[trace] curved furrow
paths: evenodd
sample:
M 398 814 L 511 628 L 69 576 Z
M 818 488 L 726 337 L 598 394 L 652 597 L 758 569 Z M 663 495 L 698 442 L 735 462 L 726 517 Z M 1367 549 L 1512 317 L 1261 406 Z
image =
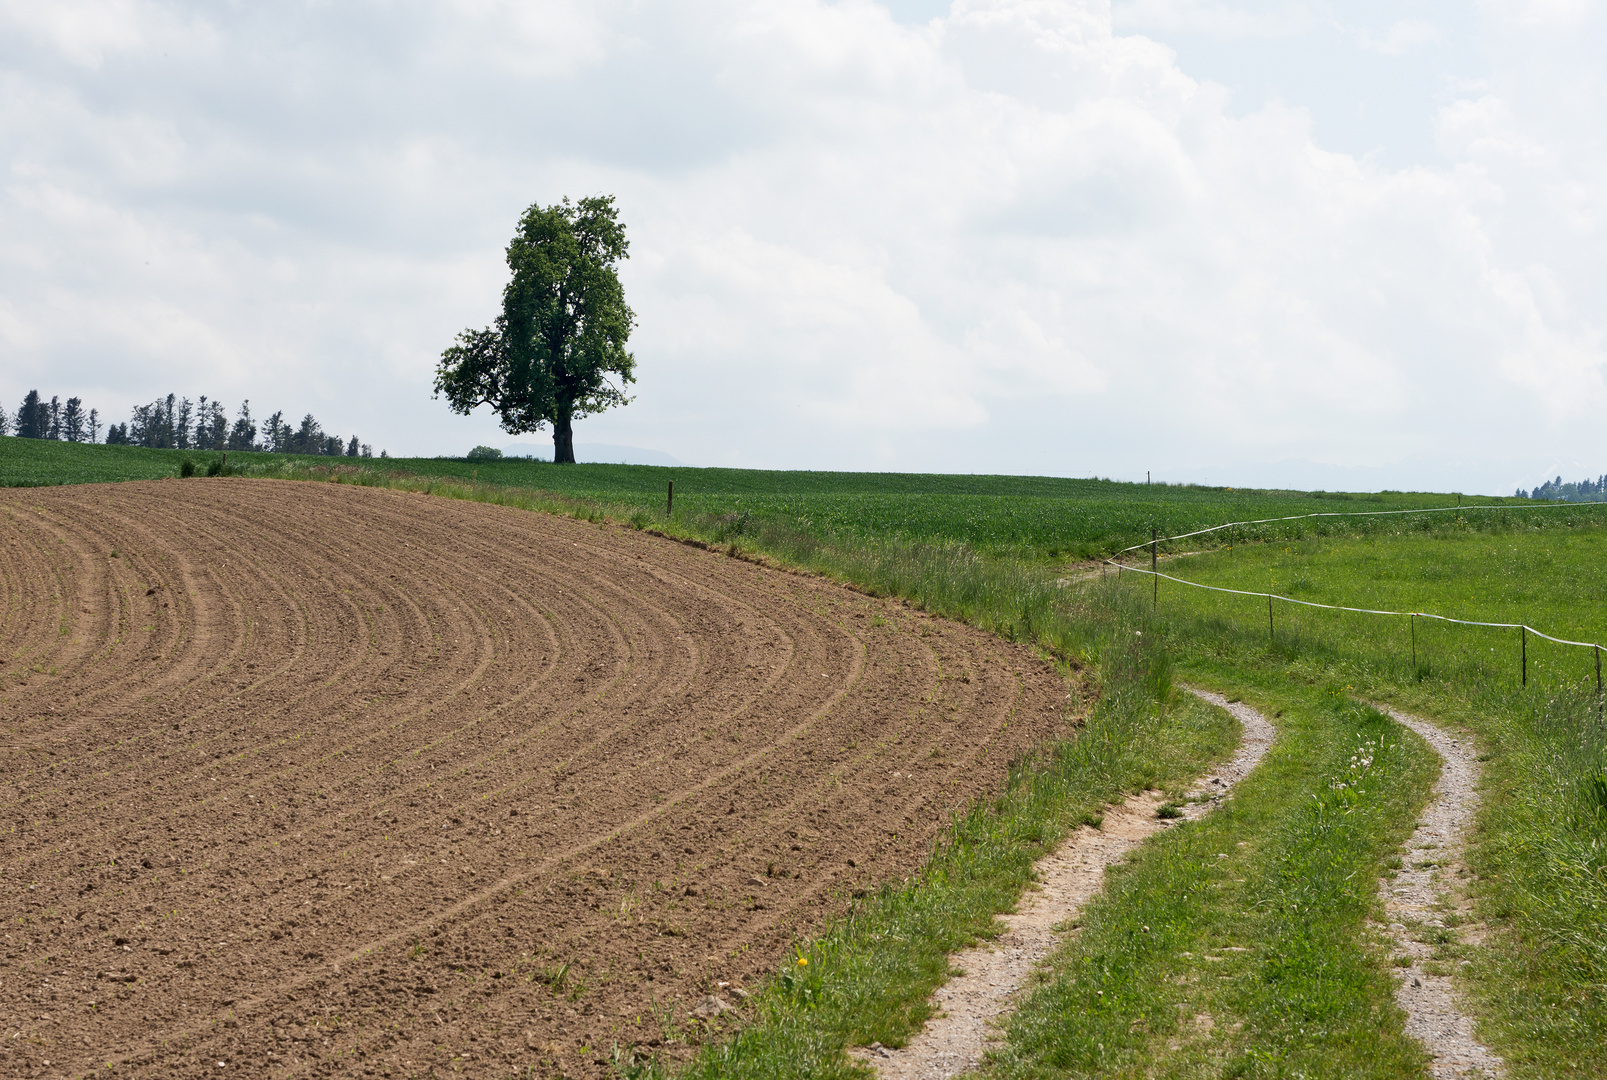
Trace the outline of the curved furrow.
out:
M 207 664 L 207 659 L 188 655 L 195 644 L 196 611 L 185 610 L 189 589 L 172 590 L 173 579 L 189 579 L 188 584 L 194 587 L 194 568 L 187 553 L 164 551 L 159 559 L 146 556 L 137 540 L 126 556 L 126 565 L 145 581 L 147 599 L 128 628 L 127 640 L 139 642 L 134 664 L 145 665 L 140 672 L 142 695 L 157 698 L 185 680 L 187 673 Z M 94 556 L 89 546 L 84 544 L 77 523 L 52 506 L 35 506 L 31 515 L 33 525 L 53 538 L 64 555 L 89 560 Z M 78 699 L 78 687 L 74 685 L 86 666 L 80 663 L 63 664 L 63 680 L 58 692 Z M 71 728 L 50 727 L 50 737 L 66 739 L 76 734 Z
M 506 892 L 510 887 L 536 875 L 526 871 L 528 873 L 514 874 L 513 878 L 506 878 L 496 884 L 489 890 L 483 890 L 476 895 L 472 895 L 448 910 L 448 913 L 453 914 L 461 913 L 465 905 L 478 905 L 485 902 L 490 895 L 498 894 L 498 892 Z M 794 738 L 804 731 L 812 720 L 820 715 L 833 704 L 835 704 L 847 694 L 847 688 L 841 688 L 837 686 L 826 704 L 811 721 L 799 726 L 788 733 Z M 581 855 L 607 839 L 611 839 L 611 837 L 599 837 L 592 841 L 583 843 L 570 848 L 559 860 L 571 860 L 579 855 Z M 776 750 L 776 744 L 773 743 L 747 755 L 747 759 L 730 769 L 739 768 L 750 767 L 762 757 Z M 656 810 L 651 810 L 638 816 L 638 820 L 623 824 L 622 828 L 627 829 L 635 828 L 645 821 L 651 820 L 651 816 L 664 812 L 665 807 L 661 807 Z M 315 979 L 315 976 L 303 976 L 292 984 L 292 988 L 307 984 L 307 980 L 311 979 Z M 404 935 L 410 932 L 418 932 L 421 927 L 417 926 L 405 927 L 399 933 Z M 677 799 L 669 800 L 669 806 L 686 799 L 686 794 L 680 794 Z M 705 780 L 703 784 L 699 784 L 699 788 L 704 788 L 710 785 Z M 850 678 L 850 686 L 852 686 L 852 678 Z M 370 950 L 375 946 L 370 944 Z M 448 886 L 448 892 L 450 892 L 450 886 Z M 540 873 L 540 871 L 535 871 L 535 873 Z
M 149 672 L 130 665 L 112 665 L 119 679 L 109 682 L 102 680 L 101 684 L 75 682 L 72 689 L 80 724 L 93 725 L 101 720 L 100 699 L 113 693 L 123 684 L 149 678 Z M 124 541 L 119 558 L 120 564 L 132 561 L 144 564 L 152 560 L 138 558 L 128 543 L 130 529 L 136 527 L 132 517 L 101 524 L 103 532 L 115 527 Z M 147 581 L 160 582 L 160 574 L 147 570 L 116 575 L 127 578 L 136 573 L 137 588 L 125 580 L 108 589 L 115 594 L 144 593 Z M 79 534 L 96 532 L 97 522 L 82 513 L 74 523 L 74 532 Z M 105 706 L 111 714 L 125 714 L 130 704 L 127 699 L 114 699 Z M 124 735 L 106 744 L 79 749 L 81 753 L 93 752 L 114 744 L 127 748 L 129 744 L 128 736 Z M 144 699 L 150 696 L 149 687 L 142 683 L 128 691 L 127 697 Z M 105 671 L 108 665 L 101 663 L 84 674 L 90 678 Z M 160 600 L 143 600 L 141 606 L 146 608 L 159 607 Z M 285 659 L 287 667 L 293 665 L 299 658 L 293 655 Z M 145 764 L 142 759 L 122 767 L 139 767 Z M 131 599 L 121 606 L 133 607 Z M 105 659 L 114 659 L 109 651 Z M 194 721 L 196 716 L 182 717 Z M 109 545 L 116 549 L 116 541 Z
M 59 706 L 64 697 L 63 670 L 71 670 L 84 649 L 81 634 L 75 633 L 74 613 L 82 586 L 76 561 L 45 514 L 14 504 L 6 507 L 7 557 L 13 564 L 8 595 L 4 654 L 0 654 L 0 693 L 0 706 L 12 743 L 32 747 L 50 742 L 60 721 Z M 41 736 L 28 729 L 25 718 L 35 714 L 48 718 Z
M 192 717 L 188 718 L 192 724 L 196 718 Z M 135 766 L 136 769 L 138 766 L 138 762 Z
M 742 981 L 771 966 L 788 939 L 841 908 L 852 891 L 913 870 L 952 811 L 997 787 L 1010 760 L 1059 728 L 1064 684 L 1023 650 L 889 603 L 628 530 L 372 489 L 260 481 L 188 480 L 33 493 L 67 535 L 42 540 L 15 526 L 0 547 L 0 578 L 21 612 L 76 595 L 84 650 L 65 674 L 93 703 L 61 717 L 84 751 L 28 777 L 28 823 L 0 838 L 7 873 L 0 881 L 19 978 L 0 983 L 0 1007 L 23 1017 L 60 985 L 94 997 L 95 1012 L 28 1022 L 18 1036 L 20 1076 L 117 1059 L 133 1071 L 186 1075 L 230 1058 L 283 1072 L 311 1059 L 290 1028 L 327 1007 L 364 1020 L 318 1036 L 323 1058 L 391 1050 L 396 1067 L 433 1047 L 484 1050 L 511 1023 L 520 1036 L 498 1053 L 529 1061 L 531 1040 L 596 1040 L 638 1023 L 652 1000 L 690 1000 L 713 967 Z M 474 1002 L 499 1013 L 493 1028 L 427 1032 L 416 1024 L 422 1001 L 455 1014 Z M 591 975 L 590 988 L 575 1003 L 528 978 L 538 957 Z
M 829 875 L 822 875 L 819 879 L 804 887 L 779 911 L 765 913 L 765 905 L 755 904 L 752 909 L 757 913 L 748 920 L 749 925 L 739 931 L 739 937 L 732 952 L 741 953 L 746 946 L 759 942 L 770 943 L 777 922 L 786 922 L 801 909 L 812 907 L 824 907 L 828 900 L 828 894 L 836 883 Z M 511 917 L 506 911 L 489 910 L 480 912 L 471 926 L 463 928 L 462 933 L 471 938 L 495 941 L 504 940 L 502 935 L 490 934 L 474 929 L 480 924 L 497 921 L 522 923 L 526 925 L 552 925 L 555 921 L 553 911 L 525 911 Z M 795 813 L 812 800 L 805 794 L 792 799 L 784 805 L 767 808 L 760 823 L 768 824 L 771 819 L 790 810 Z M 666 822 L 664 831 L 673 833 L 681 818 L 689 816 L 696 818 L 706 812 L 706 808 L 696 808 L 689 803 L 681 808 L 681 813 Z M 750 835 L 739 837 L 744 846 L 764 850 L 773 844 L 774 838 Z M 703 885 L 701 893 L 706 894 L 729 891 L 718 883 L 711 886 L 706 868 L 698 868 L 705 871 L 699 875 Z M 617 847 L 631 842 L 631 836 L 620 836 L 612 839 L 609 846 Z M 512 966 L 513 956 L 502 956 L 502 967 Z M 659 936 L 658 929 L 649 927 L 647 940 Z M 1002 709 L 996 716 L 996 721 L 1000 722 L 1009 709 Z M 545 877 L 554 877 L 553 872 L 563 868 L 554 866 Z M 722 793 L 716 793 L 716 801 L 722 801 L 727 797 Z M 532 880 L 525 883 L 539 889 L 539 883 Z M 608 858 L 615 865 L 620 865 L 622 860 L 615 858 Z M 866 771 L 876 771 L 876 766 L 868 766 Z M 892 736 L 897 732 L 882 732 L 881 734 Z M 740 788 L 740 780 L 734 786 Z M 689 827 L 680 823 L 681 828 Z M 783 940 L 789 935 L 782 934 Z M 792 845 L 797 848 L 803 845 Z M 374 962 L 382 964 L 382 960 Z
M 313 828 L 317 828 L 318 824 L 319 823 L 312 823 Z
M 638 812 L 636 820 L 623 822 L 615 821 L 612 815 L 590 827 L 594 835 L 591 840 L 570 844 L 567 857 L 571 858 L 610 838 L 609 834 L 630 830 L 686 798 L 687 792 L 677 792 L 667 795 L 662 792 L 641 793 L 637 805 Z M 428 891 L 440 896 L 450 897 L 457 891 L 454 885 L 458 875 L 454 867 L 434 874 L 436 888 Z M 494 888 L 505 888 L 540 874 L 539 870 L 518 872 L 500 881 Z M 777 746 L 773 743 L 748 754 L 746 760 L 737 767 L 750 766 L 758 758 L 773 751 Z M 840 700 L 847 690 L 838 685 L 831 696 L 833 700 Z M 398 865 L 407 866 L 406 850 L 397 853 Z M 644 808 L 654 802 L 665 804 L 656 810 Z M 402 932 L 419 930 L 418 925 L 401 927 Z M 697 787 L 707 787 L 709 782 L 700 780 Z M 789 733 L 795 737 L 801 729 L 796 729 Z M 604 791 L 600 794 L 606 798 L 609 792 Z M 628 807 L 632 804 L 627 800 L 624 805 Z M 523 842 L 527 842 L 533 838 L 526 837 Z
M 716 874 L 705 866 L 687 867 L 697 895 L 704 922 L 724 920 L 725 946 L 720 955 L 705 957 L 704 977 L 745 980 L 761 971 L 797 929 L 839 909 L 851 885 L 830 867 L 810 865 L 805 873 L 793 868 L 791 882 L 783 875 L 747 892 L 745 914 L 734 921 L 720 908 L 732 874 Z M 518 910 L 483 911 L 471 924 L 456 928 L 457 956 L 471 957 L 481 969 L 517 970 L 521 952 L 530 956 L 539 946 L 525 935 L 508 935 L 507 928 L 518 926 L 564 927 L 563 909 L 580 892 L 562 879 L 551 882 L 545 903 L 520 897 Z M 649 902 L 633 909 L 636 924 L 628 929 L 617 926 L 612 931 L 636 951 L 640 963 L 636 972 L 613 970 L 613 978 L 653 980 L 655 969 L 662 975 L 676 972 L 675 946 L 663 943 L 698 938 L 707 930 L 692 913 L 677 914 L 675 898 L 684 898 L 682 887 L 687 878 L 677 874 L 666 889 L 654 891 L 661 900 L 656 911 Z M 688 805 L 655 837 L 622 837 L 618 844 L 663 842 L 678 829 L 689 830 L 710 819 L 719 822 L 718 809 Z M 755 835 L 709 837 L 706 833 L 696 836 L 706 850 L 713 841 L 731 841 L 764 857 L 768 838 Z M 819 837 L 808 828 L 808 812 L 798 815 L 804 827 L 787 833 L 803 843 L 791 844 L 791 852 L 816 845 Z M 376 991 L 383 988 L 387 960 L 382 956 L 374 960 L 367 985 Z M 771 904 L 772 892 L 789 887 L 796 890 L 789 903 Z M 614 867 L 628 867 L 633 860 L 622 856 L 605 859 Z M 627 891 L 621 902 L 623 907 L 640 898 L 635 891 Z M 773 808 L 766 807 L 760 821 L 768 822 Z M 580 887 L 589 895 L 600 885 L 591 884 Z M 572 873 L 568 881 L 594 879 Z M 798 876 L 806 876 L 808 883 L 798 890 Z M 666 937 L 662 930 L 667 926 L 678 932 Z M 920 857 L 916 850 L 903 865 Z M 791 858 L 807 860 L 815 852 Z M 464 990 L 478 998 L 480 990 Z M 659 956 L 651 956 L 657 943 Z
M 147 771 L 159 760 L 162 777 L 157 788 L 193 784 L 195 776 L 185 770 L 198 768 L 201 762 L 229 752 L 228 742 L 238 739 L 239 722 L 217 724 L 211 732 L 207 730 L 218 696 L 215 681 L 229 672 L 228 663 L 219 663 L 200 681 L 191 671 L 173 694 L 191 700 L 159 699 L 154 694 L 140 693 L 138 702 L 111 702 L 103 707 L 124 721 L 115 729 L 115 736 L 102 745 L 87 747 L 83 763 L 90 772 L 89 776 L 67 776 L 83 800 L 102 798 L 102 788 L 125 791 L 125 798 L 151 799 L 151 788 L 134 789 L 123 783 L 123 774 Z M 186 531 L 198 537 L 207 535 L 191 513 L 186 519 Z M 178 602 L 200 590 L 192 576 L 189 591 L 174 590 Z M 123 520 L 120 530 L 125 538 L 124 548 L 130 548 L 132 524 Z M 140 742 L 162 744 L 144 756 L 135 752 Z M 291 649 L 287 667 L 301 660 L 299 649 Z M 101 709 L 87 710 L 90 722 L 99 722 Z M 285 593 L 294 610 L 297 604 L 292 593 Z M 174 678 L 166 672 L 158 679 L 166 683 Z M 206 703 L 199 708 L 191 707 L 197 697 Z M 112 765 L 102 765 L 109 756 L 117 759 Z

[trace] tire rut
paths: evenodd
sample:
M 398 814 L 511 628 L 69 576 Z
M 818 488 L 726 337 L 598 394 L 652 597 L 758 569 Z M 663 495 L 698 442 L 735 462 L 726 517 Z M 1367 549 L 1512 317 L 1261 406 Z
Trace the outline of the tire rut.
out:
M 1379 884 L 1397 954 L 1410 960 L 1410 966 L 1394 968 L 1397 1002 L 1407 1015 L 1406 1032 L 1424 1045 L 1431 1055 L 1430 1071 L 1435 1080 L 1505 1076 L 1503 1060 L 1475 1038 L 1472 1018 L 1462 1010 L 1449 968 L 1433 959 L 1435 937 L 1447 933 L 1445 917 L 1453 909 L 1464 915 L 1470 909 L 1457 878 L 1467 870 L 1463 862 L 1466 834 L 1477 812 L 1480 769 L 1470 737 L 1459 737 L 1430 722 L 1384 705 L 1375 706 L 1424 739 L 1441 758 L 1443 768 L 1404 852 L 1402 869 Z M 1463 921 L 1457 935 L 1475 941 L 1483 928 Z
M 989 1043 L 1000 1035 L 999 1024 L 1037 968 L 1063 940 L 1055 927 L 1073 919 L 1102 888 L 1106 868 L 1121 860 L 1150 837 L 1169 828 L 1173 821 L 1156 817 L 1162 799 L 1150 792 L 1106 808 L 1099 828 L 1082 826 L 1034 866 L 1038 887 L 1024 896 L 1017 912 L 1002 917 L 1006 929 L 994 942 L 957 953 L 952 962 L 962 973 L 940 987 L 933 997 L 935 1017 L 901 1050 L 876 1045 L 850 1051 L 887 1080 L 946 1080 L 981 1067 Z M 1182 820 L 1197 820 L 1221 802 L 1236 784 L 1254 769 L 1274 741 L 1274 727 L 1252 707 L 1209 691 L 1183 687 L 1201 699 L 1232 714 L 1241 724 L 1241 740 L 1231 760 L 1190 791 Z

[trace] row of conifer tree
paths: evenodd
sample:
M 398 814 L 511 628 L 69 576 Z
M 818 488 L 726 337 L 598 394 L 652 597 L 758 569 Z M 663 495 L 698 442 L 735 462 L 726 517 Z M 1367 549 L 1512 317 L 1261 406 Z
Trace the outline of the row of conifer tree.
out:
M 286 422 L 283 412 L 275 412 L 259 425 L 251 413 L 249 400 L 244 401 L 231 425 L 222 402 L 202 395 L 195 401 L 171 393 L 149 404 L 134 407 L 128 423 L 106 425 L 104 443 L 187 450 L 250 451 L 356 457 L 373 457 L 372 447 L 353 434 L 348 441 L 324 431 L 311 413 L 304 415 L 298 427 Z M 27 394 L 14 417 L 0 409 L 0 435 L 13 434 L 19 437 L 95 443 L 101 441 L 101 420 L 96 409 L 85 409 L 81 398 L 72 397 L 63 402 L 55 395 L 47 402 L 36 389 Z
M 1516 497 L 1536 499 L 1559 500 L 1570 502 L 1607 502 L 1607 474 L 1592 480 L 1588 478 L 1580 481 L 1564 483 L 1560 474 L 1555 479 L 1546 482 L 1528 492 L 1520 488 L 1515 491 Z

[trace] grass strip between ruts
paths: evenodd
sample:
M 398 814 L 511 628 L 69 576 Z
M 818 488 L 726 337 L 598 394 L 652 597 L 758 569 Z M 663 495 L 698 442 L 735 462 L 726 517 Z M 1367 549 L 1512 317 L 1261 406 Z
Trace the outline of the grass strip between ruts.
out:
M 1337 688 L 1297 688 L 1265 672 L 1216 669 L 1193 672 L 1209 684 L 1242 694 L 1277 720 L 1278 738 L 1259 768 L 1212 814 L 1159 835 L 1107 873 L 1107 889 L 1082 913 L 1079 933 L 1052 958 L 1043 982 L 1022 1001 L 990 1071 L 1004 1077 L 1396 1077 L 1425 1075 L 1425 1051 L 1403 1034 L 1403 1015 L 1394 1003 L 1386 940 L 1369 930 L 1369 918 L 1379 914 L 1378 879 L 1415 824 L 1438 770 L 1438 759 L 1422 740 Z

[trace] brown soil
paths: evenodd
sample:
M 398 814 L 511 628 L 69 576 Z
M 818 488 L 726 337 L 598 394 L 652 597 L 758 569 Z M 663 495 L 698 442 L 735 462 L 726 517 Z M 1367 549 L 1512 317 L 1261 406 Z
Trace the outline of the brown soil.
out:
M 1070 723 L 1068 685 L 1023 648 L 891 602 L 625 529 L 415 495 L 324 484 L 198 478 L 0 494 L 0 916 L 1 1073 L 14 1076 L 78 1075 L 111 1064 L 116 1075 L 335 1074 L 607 1075 L 613 1046 L 648 1045 L 674 1058 L 737 1014 L 720 1015 L 857 892 L 912 872 L 955 809 L 1000 787 L 1009 762 Z

